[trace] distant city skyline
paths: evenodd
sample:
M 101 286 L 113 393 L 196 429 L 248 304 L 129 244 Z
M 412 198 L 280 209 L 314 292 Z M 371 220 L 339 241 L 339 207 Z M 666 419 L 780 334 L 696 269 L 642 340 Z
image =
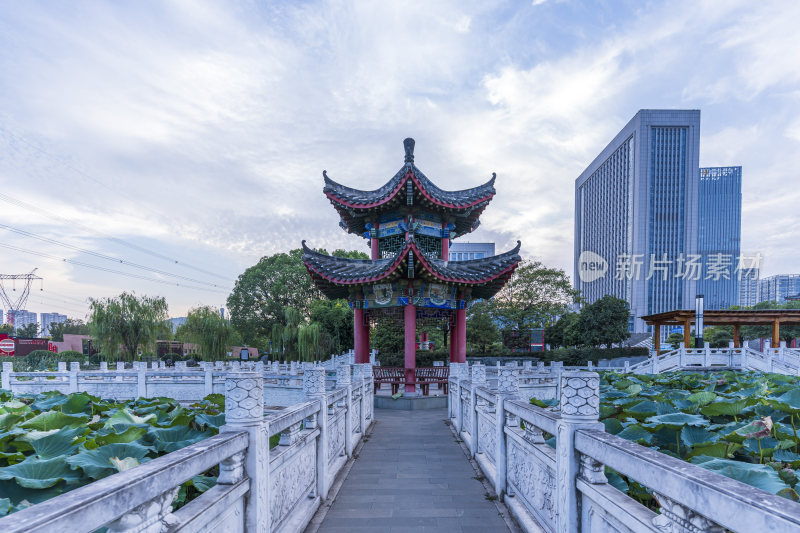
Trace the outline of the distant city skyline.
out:
M 800 219 L 796 169 L 800 167 L 800 56 L 793 53 L 800 4 L 793 2 L 650 2 L 595 3 L 540 1 L 499 6 L 448 1 L 433 3 L 354 3 L 348 10 L 314 0 L 301 3 L 184 3 L 46 4 L 13 1 L 0 8 L 0 250 L 4 273 L 24 273 L 38 267 L 44 282 L 32 292 L 29 309 L 85 317 L 88 297 L 104 298 L 126 291 L 164 296 L 174 317 L 202 304 L 222 308 L 237 277 L 263 255 L 290 251 L 311 235 L 320 246 L 368 251 L 363 239 L 343 233 L 321 192 L 323 168 L 333 178 L 363 188 L 385 180 L 399 141 L 410 136 L 418 140 L 417 162 L 439 186 L 452 190 L 478 185 L 497 172 L 497 195 L 471 239 L 509 249 L 521 238 L 523 254 L 573 274 L 574 179 L 639 108 L 700 109 L 703 117 L 698 166 L 740 165 L 744 169 L 741 252 L 762 254 L 761 277 L 800 271 L 796 232 Z M 169 274 L 224 286 L 218 291 Z

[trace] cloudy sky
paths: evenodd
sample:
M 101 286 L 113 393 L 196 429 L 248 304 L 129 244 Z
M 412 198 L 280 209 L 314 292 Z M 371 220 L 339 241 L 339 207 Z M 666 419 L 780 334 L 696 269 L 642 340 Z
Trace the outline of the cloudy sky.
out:
M 443 189 L 469 188 L 498 173 L 496 196 L 471 241 L 495 241 L 500 252 L 522 239 L 524 254 L 572 272 L 574 179 L 639 108 L 698 108 L 702 110 L 701 165 L 743 165 L 743 251 L 764 253 L 764 274 L 799 272 L 797 239 L 800 222 L 800 42 L 796 38 L 800 3 L 792 1 L 490 1 L 316 2 L 112 1 L 108 2 L 1 2 L 0 16 L 0 272 L 37 271 L 45 280 L 34 285 L 28 309 L 84 316 L 86 296 L 110 296 L 126 290 L 167 296 L 173 317 L 198 304 L 223 305 L 234 278 L 264 255 L 296 248 L 305 237 L 313 247 L 366 249 L 366 242 L 341 231 L 335 211 L 321 193 L 323 168 L 336 180 L 366 190 L 382 185 L 403 163 L 402 138 L 416 138 L 416 164 Z

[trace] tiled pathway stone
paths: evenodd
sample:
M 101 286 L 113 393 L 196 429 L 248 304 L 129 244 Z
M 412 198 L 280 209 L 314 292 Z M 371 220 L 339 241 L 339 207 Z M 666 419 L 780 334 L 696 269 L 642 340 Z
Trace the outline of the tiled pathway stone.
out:
M 446 409 L 412 411 L 375 410 L 376 425 L 355 462 L 318 531 L 322 533 L 349 532 L 433 532 L 440 533 L 457 532 L 484 533 L 509 531 L 494 502 L 487 499 L 486 491 L 450 429 L 445 423 Z

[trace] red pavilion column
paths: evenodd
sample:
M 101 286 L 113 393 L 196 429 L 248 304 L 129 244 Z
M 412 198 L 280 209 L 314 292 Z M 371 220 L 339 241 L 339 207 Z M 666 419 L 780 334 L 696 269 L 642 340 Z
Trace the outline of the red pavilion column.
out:
M 441 259 L 444 261 L 449 261 L 449 236 L 445 236 L 446 229 L 447 223 L 445 220 L 442 224 L 442 229 L 443 237 L 441 242 L 441 246 L 442 252 Z
M 464 307 L 456 310 L 456 344 L 457 348 L 456 357 L 456 361 L 460 363 L 466 362 L 466 311 Z M 465 299 L 462 291 L 459 295 L 459 300 Z M 465 307 L 466 301 L 464 300 L 463 306 Z
M 404 309 L 404 331 L 405 335 L 404 339 L 405 343 L 404 347 L 405 379 L 405 393 L 416 393 L 415 377 L 416 357 L 416 310 L 411 296 L 409 296 L 409 302 Z M 414 287 L 410 283 L 409 288 Z
M 375 225 L 375 231 L 376 237 L 372 238 L 370 242 L 371 244 L 371 259 L 376 260 L 380 258 L 379 245 L 379 239 L 377 238 L 377 234 L 379 227 L 379 223 L 377 222 L 373 225 Z
M 457 362 L 457 332 L 456 319 L 451 320 L 449 335 L 449 358 L 450 362 Z
M 370 332 L 368 311 L 364 311 L 364 318 L 361 330 L 362 336 L 361 348 L 362 350 L 361 358 L 361 362 L 366 363 L 370 363 Z
M 355 363 L 369 363 L 369 338 L 364 336 L 364 309 L 355 308 L 354 311 L 354 347 Z

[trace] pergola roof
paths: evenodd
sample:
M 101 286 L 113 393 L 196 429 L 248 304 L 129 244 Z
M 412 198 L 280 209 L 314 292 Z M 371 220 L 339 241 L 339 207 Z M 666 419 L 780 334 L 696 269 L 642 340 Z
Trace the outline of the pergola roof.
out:
M 789 325 L 800 325 L 800 309 L 796 310 L 777 309 L 773 310 L 765 309 L 749 309 L 745 310 L 704 310 L 703 317 L 704 325 L 771 325 L 777 320 L 780 324 Z M 641 317 L 648 325 L 658 324 L 663 325 L 683 325 L 687 320 L 691 323 L 695 323 L 695 310 L 675 310 Z
M 499 291 L 513 272 L 521 260 L 519 253 L 521 244 L 519 240 L 516 247 L 502 254 L 480 259 L 452 262 L 430 257 L 421 252 L 412 236 L 393 257 L 375 260 L 352 259 L 329 256 L 308 248 L 303 240 L 303 260 L 317 287 L 329 298 L 347 298 L 350 294 L 350 288 L 361 285 L 389 281 L 407 276 L 409 256 L 413 255 L 415 276 L 442 283 L 458 284 L 472 287 L 472 298 L 489 298 Z
M 342 220 L 342 227 L 350 233 L 363 234 L 366 230 L 367 217 L 374 217 L 380 213 L 390 211 L 407 205 L 408 183 L 412 184 L 413 205 L 427 207 L 431 211 L 449 215 L 450 222 L 455 225 L 455 231 L 459 236 L 473 231 L 478 225 L 479 216 L 496 193 L 494 186 L 496 176 L 494 173 L 488 182 L 473 188 L 456 191 L 447 191 L 439 188 L 415 166 L 413 153 L 414 143 L 413 139 L 404 140 L 406 151 L 405 164 L 388 182 L 379 188 L 371 191 L 359 190 L 340 184 L 328 177 L 327 172 L 323 171 L 325 184 L 323 191 L 337 210 Z

